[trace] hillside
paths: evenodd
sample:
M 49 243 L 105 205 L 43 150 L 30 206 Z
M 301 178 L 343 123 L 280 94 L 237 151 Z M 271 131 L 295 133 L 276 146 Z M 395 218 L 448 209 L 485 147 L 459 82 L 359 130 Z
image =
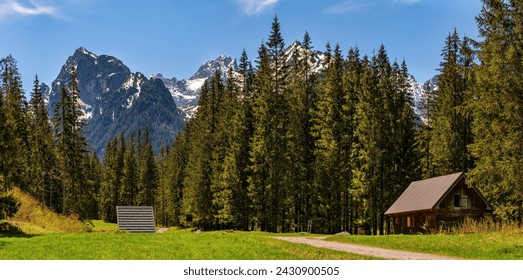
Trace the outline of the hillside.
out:
M 7 220 L 5 220 L 2 226 L 4 229 L 9 228 L 9 232 L 17 232 L 27 234 L 35 234 L 55 232 L 80 232 L 87 231 L 88 227 L 74 215 L 68 216 L 59 215 L 46 207 L 39 202 L 33 197 L 17 188 L 13 188 L 11 192 L 14 198 L 20 203 L 20 207 L 15 216 Z

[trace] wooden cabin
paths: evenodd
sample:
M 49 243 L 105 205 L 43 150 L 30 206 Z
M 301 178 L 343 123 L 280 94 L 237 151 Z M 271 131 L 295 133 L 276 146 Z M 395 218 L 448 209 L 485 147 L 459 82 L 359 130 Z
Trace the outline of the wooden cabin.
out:
M 477 189 L 466 185 L 464 174 L 462 172 L 419 181 L 412 182 L 407 188 L 385 213 L 393 219 L 393 229 L 394 233 L 425 233 L 434 231 L 451 226 L 463 221 L 466 217 L 476 219 L 482 218 L 487 215 L 492 215 L 492 209 L 485 199 Z

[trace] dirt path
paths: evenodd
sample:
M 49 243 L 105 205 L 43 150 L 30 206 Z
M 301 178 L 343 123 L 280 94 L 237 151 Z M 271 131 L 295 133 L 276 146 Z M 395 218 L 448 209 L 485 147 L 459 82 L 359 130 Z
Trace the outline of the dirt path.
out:
M 168 228 L 158 228 L 160 229 L 156 230 L 156 233 L 164 233 L 168 231 Z
M 321 240 L 327 237 L 321 238 L 293 237 L 274 237 L 277 239 L 289 242 L 310 245 L 310 246 L 346 252 L 355 254 L 371 256 L 384 259 L 407 260 L 454 260 L 455 258 L 445 256 L 411 252 L 396 250 L 379 248 L 360 245 L 351 244 L 336 242 Z

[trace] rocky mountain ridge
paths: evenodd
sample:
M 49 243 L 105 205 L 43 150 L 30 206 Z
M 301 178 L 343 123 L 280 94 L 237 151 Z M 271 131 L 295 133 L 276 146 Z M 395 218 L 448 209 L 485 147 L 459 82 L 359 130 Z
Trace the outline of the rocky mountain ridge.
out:
M 73 55 L 69 57 L 51 86 L 42 85 L 44 96 L 50 116 L 54 116 L 54 108 L 60 97 L 60 88 L 69 84 L 71 67 L 76 66 L 81 100 L 84 111 L 83 118 L 87 121 L 86 136 L 91 146 L 101 155 L 108 141 L 121 133 L 128 135 L 146 127 L 149 129 L 155 151 L 159 151 L 162 146 L 171 144 L 175 137 L 183 128 L 185 121 L 193 116 L 197 109 L 201 88 L 205 81 L 219 71 L 224 80 L 231 68 L 237 74 L 238 68 L 236 59 L 222 55 L 215 59 L 207 61 L 200 66 L 197 72 L 188 79 L 166 78 L 161 74 L 155 74 L 148 78 L 140 72 L 132 73 L 128 67 L 119 59 L 108 55 L 97 55 L 82 47 L 76 50 Z M 424 83 L 419 83 L 413 76 L 409 76 L 413 101 L 413 108 L 420 121 L 425 122 L 421 105 L 425 97 Z M 319 51 L 310 51 L 309 56 L 309 66 L 312 71 L 319 72 L 324 68 L 323 62 L 325 54 Z M 286 49 L 287 63 L 292 63 L 291 57 L 295 51 L 303 47 L 299 42 L 295 42 Z M 428 82 L 429 88 L 434 89 L 437 82 L 437 76 Z

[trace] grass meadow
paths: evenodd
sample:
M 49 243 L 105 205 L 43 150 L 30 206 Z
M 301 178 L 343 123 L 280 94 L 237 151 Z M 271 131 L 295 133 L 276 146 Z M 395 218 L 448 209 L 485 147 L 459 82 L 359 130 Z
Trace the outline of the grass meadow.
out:
M 411 235 L 362 236 L 355 235 L 333 236 L 326 239 L 329 241 L 333 241 L 365 245 L 384 248 L 451 256 L 464 259 L 487 260 L 523 260 L 523 235 L 519 234 L 511 234 L 494 232 L 488 233 L 456 234 Z
M 0 234 L 0 259 L 8 260 L 308 260 L 349 260 L 372 259 L 368 257 L 328 250 L 315 248 L 306 245 L 289 243 L 272 238 L 272 234 L 257 232 L 228 232 L 224 231 L 210 232 L 205 232 L 198 234 L 183 230 L 171 230 L 163 234 L 144 234 L 117 232 L 97 232 L 95 227 L 93 232 L 71 233 L 53 233 L 32 235 L 10 234 Z
M 21 203 L 21 208 L 15 216 L 7 221 L 0 221 L 0 260 L 357 260 L 374 259 L 370 257 L 311 247 L 303 244 L 294 244 L 274 239 L 275 234 L 260 232 L 220 231 L 197 233 L 172 228 L 162 234 L 135 234 L 117 231 L 117 225 L 94 220 L 83 223 L 73 216 L 62 216 L 48 210 L 28 195 L 14 189 L 13 194 Z M 375 236 L 347 235 L 329 236 L 326 240 L 366 245 L 385 248 L 444 255 L 466 259 L 493 260 L 523 260 L 523 228 L 519 225 L 505 225 L 469 222 L 461 227 L 447 233 L 428 235 L 397 235 Z M 310 236 L 303 234 L 277 234 L 287 236 Z

